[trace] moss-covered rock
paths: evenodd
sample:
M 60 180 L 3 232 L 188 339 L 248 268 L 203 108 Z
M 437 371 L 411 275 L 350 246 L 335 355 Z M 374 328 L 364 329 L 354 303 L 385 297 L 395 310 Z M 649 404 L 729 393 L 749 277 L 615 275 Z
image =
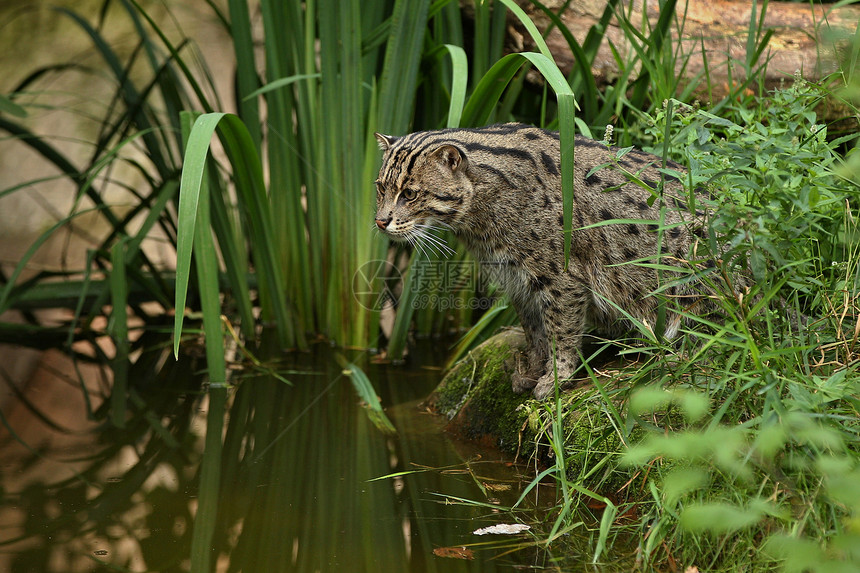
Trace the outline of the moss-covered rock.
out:
M 566 471 L 570 478 L 589 476 L 586 481 L 606 487 L 619 486 L 629 479 L 629 473 L 618 470 L 616 462 L 623 445 L 618 423 L 606 401 L 617 401 L 611 397 L 619 394 L 618 382 L 624 378 L 616 369 L 610 369 L 610 373 L 596 376 L 603 392 L 591 381 L 585 380 L 573 389 L 561 392 L 558 405 L 554 400 L 537 401 L 529 394 L 515 394 L 511 387 L 511 374 L 516 366 L 517 354 L 525 349 L 525 337 L 520 329 L 508 329 L 487 340 L 454 365 L 427 401 L 428 407 L 449 419 L 447 430 L 464 438 L 497 447 L 512 454 L 528 457 L 535 453 L 545 462 L 551 463 L 553 452 L 550 442 L 559 438 L 555 435 L 560 432 L 564 444 Z M 561 424 L 552 425 L 561 411 Z
M 526 394 L 519 395 L 512 392 L 510 375 L 516 365 L 515 354 L 525 349 L 525 337 L 520 329 L 508 329 L 489 339 L 474 349 L 463 359 L 454 365 L 427 401 L 428 406 L 434 411 L 445 416 L 450 420 L 448 429 L 467 439 L 489 443 L 511 453 L 516 452 L 521 430 L 527 417 L 522 404 L 531 397 Z

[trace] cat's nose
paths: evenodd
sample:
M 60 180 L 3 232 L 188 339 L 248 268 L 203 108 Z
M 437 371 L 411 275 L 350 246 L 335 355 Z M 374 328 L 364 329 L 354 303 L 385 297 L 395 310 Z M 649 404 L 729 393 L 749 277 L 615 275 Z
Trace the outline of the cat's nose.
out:
M 377 225 L 379 229 L 384 230 L 391 221 L 391 217 L 387 217 L 389 218 L 381 219 L 375 219 L 376 225 Z

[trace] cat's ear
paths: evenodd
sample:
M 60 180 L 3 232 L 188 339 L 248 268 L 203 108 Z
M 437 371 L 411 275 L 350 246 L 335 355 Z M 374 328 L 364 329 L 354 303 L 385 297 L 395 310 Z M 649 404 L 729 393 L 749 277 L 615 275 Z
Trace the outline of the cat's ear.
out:
M 386 135 L 376 132 L 374 134 L 379 144 L 379 148 L 384 151 L 387 150 L 396 142 L 397 138 L 393 136 Z
M 463 166 L 465 159 L 465 155 L 456 147 L 452 145 L 444 145 L 433 152 L 433 155 L 441 164 L 449 169 L 453 173 L 457 172 Z

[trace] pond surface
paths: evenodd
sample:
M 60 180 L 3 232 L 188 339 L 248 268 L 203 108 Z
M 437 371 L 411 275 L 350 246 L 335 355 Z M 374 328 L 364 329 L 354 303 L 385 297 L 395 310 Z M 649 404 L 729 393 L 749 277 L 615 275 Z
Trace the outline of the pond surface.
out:
M 514 464 L 497 452 L 458 441 L 443 431 L 444 420 L 421 409 L 420 403 L 439 381 L 447 345 L 425 343 L 410 357 L 410 368 L 370 364 L 363 352 L 346 353 L 365 368 L 398 432 L 386 436 L 371 423 L 351 384 L 323 344 L 309 354 L 288 354 L 268 366 L 277 376 L 258 370 L 236 370 L 227 405 L 217 483 L 200 484 L 199 470 L 205 438 L 208 398 L 199 361 L 187 357 L 176 362 L 161 351 L 137 359 L 125 428 L 111 427 L 107 411 L 108 397 L 89 387 L 93 419 L 88 422 L 80 399 L 63 404 L 40 405 L 21 391 L 18 403 L 5 404 L 0 446 L 2 485 L 0 507 L 0 570 L 14 572 L 133 571 L 189 571 L 194 527 L 212 530 L 209 558 L 213 570 L 254 572 L 501 571 L 552 568 L 547 554 L 534 548 L 531 533 L 514 536 L 476 536 L 474 530 L 499 523 L 513 523 L 511 514 L 494 510 L 494 504 L 511 505 L 530 478 L 528 467 Z M 204 497 L 217 504 L 215 523 L 195 523 L 198 501 Z M 73 370 L 54 381 L 72 396 L 76 390 Z

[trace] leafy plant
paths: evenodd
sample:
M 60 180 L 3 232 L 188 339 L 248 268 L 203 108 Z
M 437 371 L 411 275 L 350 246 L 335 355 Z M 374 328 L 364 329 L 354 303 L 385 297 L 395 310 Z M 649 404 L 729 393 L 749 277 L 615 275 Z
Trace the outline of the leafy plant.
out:
M 727 106 L 722 117 L 678 103 L 658 111 L 651 131 L 659 150 L 665 133 L 670 133 L 668 149 L 681 150 L 679 158 L 690 165 L 688 186 L 711 189 L 714 213 L 705 244 L 700 244 L 696 259 L 717 261 L 698 275 L 710 285 L 721 320 L 675 308 L 689 320 L 685 338 L 670 346 L 643 327 L 640 344 L 622 352 L 640 355 L 633 369 L 621 369 L 626 384 L 633 388 L 628 401 L 619 403 L 619 393 L 599 393 L 620 442 L 630 445 L 620 466 L 609 456 L 601 462 L 629 474 L 620 502 L 636 508 L 639 518 L 600 529 L 600 548 L 613 536 L 632 535 L 639 540 L 637 559 L 653 567 L 668 562 L 726 571 L 743 560 L 750 570 L 770 570 L 778 562 L 788 571 L 825 571 L 856 567 L 857 464 L 858 410 L 857 342 L 847 326 L 860 318 L 857 225 L 852 207 L 860 201 L 860 185 L 843 176 L 843 158 L 835 149 L 846 143 L 856 144 L 856 135 L 828 141 L 812 110 L 823 90 L 799 80 L 792 87 L 773 93 L 766 104 Z M 565 475 L 562 459 L 546 472 L 588 491 L 601 491 L 602 479 L 590 474 Z M 560 521 L 569 524 L 579 520 L 565 494 L 559 501 Z M 576 413 L 561 413 L 570 427 L 575 427 Z M 568 461 L 584 454 L 578 447 L 565 453 Z M 650 492 L 650 500 L 632 491 L 633 485 Z M 599 379 L 590 376 L 597 389 L 603 388 Z

